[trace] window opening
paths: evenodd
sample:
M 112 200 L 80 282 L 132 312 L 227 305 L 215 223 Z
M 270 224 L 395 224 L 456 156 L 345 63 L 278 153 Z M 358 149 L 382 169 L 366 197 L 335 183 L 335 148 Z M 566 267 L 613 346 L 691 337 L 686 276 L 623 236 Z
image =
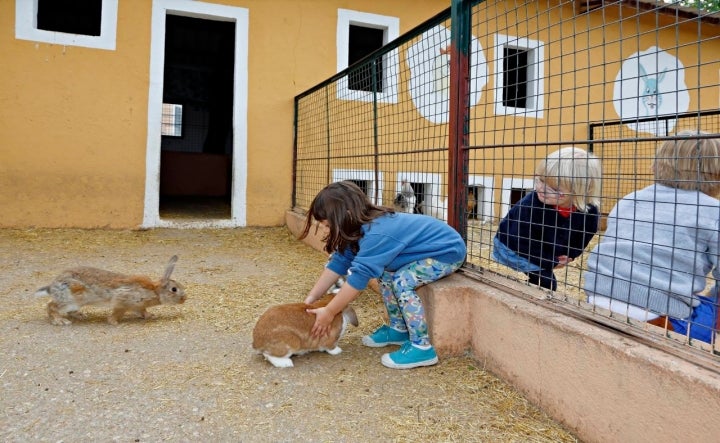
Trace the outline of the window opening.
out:
M 513 206 L 530 192 L 532 191 L 532 189 L 522 188 L 513 188 L 511 189 L 510 200 L 510 204 L 511 208 Z
M 497 80 L 497 96 L 495 100 L 495 110 L 497 115 L 519 115 L 526 117 L 542 118 L 544 105 L 544 44 L 540 41 L 497 34 L 495 49 L 495 73 Z
M 478 219 L 483 214 L 478 209 L 481 204 L 480 199 L 484 190 L 482 186 L 469 186 L 467 189 L 467 204 L 466 209 L 468 218 Z
M 101 36 L 102 0 L 37 0 L 37 28 L 42 30 L 92 36 Z
M 337 72 L 343 72 L 349 67 L 351 63 L 355 63 L 399 36 L 399 18 L 343 9 L 338 9 L 336 42 L 337 54 Z M 374 60 L 377 78 L 372 76 L 373 65 L 369 62 L 362 67 L 356 67 L 343 76 L 337 86 L 336 97 L 340 100 L 348 100 L 369 102 L 398 103 L 398 73 L 393 67 L 400 65 L 398 49 L 393 49 Z
M 385 37 L 385 30 L 355 25 L 350 25 L 349 30 L 348 65 L 350 66 L 362 59 L 374 51 L 382 47 Z M 383 61 L 381 56 L 374 60 L 363 64 L 348 74 L 348 88 L 352 90 L 357 90 L 369 92 L 383 92 Z M 372 68 L 373 63 L 375 63 L 375 87 L 373 87 Z
M 365 180 L 351 179 L 346 180 L 349 181 L 360 187 L 363 192 L 369 197 L 370 195 L 370 181 Z
M 425 195 L 427 191 L 425 183 L 411 183 L 410 184 L 414 191 L 416 199 L 415 204 L 413 209 L 413 213 L 420 214 L 422 213 L 422 207 L 425 200 Z
M 162 105 L 161 136 L 182 137 L 183 131 L 182 123 L 183 119 L 183 106 L 179 104 L 173 104 L 163 103 Z
M 528 78 L 528 50 L 508 47 L 503 47 L 503 53 L 504 63 L 502 100 L 504 106 L 508 107 L 523 108 L 527 108 Z

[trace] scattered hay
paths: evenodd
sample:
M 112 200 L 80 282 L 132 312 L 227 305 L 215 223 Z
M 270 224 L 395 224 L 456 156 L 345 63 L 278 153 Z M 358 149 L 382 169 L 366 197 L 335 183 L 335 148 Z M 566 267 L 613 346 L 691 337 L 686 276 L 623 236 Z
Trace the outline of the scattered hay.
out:
M 362 347 L 359 339 L 382 323 L 384 310 L 379 295 L 366 290 L 354 303 L 361 325 L 350 330 L 340 343 L 344 352 L 337 356 L 317 353 L 294 357 L 295 369 L 282 370 L 273 367 L 250 349 L 251 332 L 257 318 L 270 305 L 302 300 L 323 268 L 327 257 L 293 238 L 285 228 L 248 228 L 219 230 L 178 230 L 120 231 L 63 229 L 0 230 L 0 261 L 6 265 L 0 279 L 0 348 L 5 356 L 0 365 L 0 381 L 5 392 L 0 401 L 5 418 L 4 440 L 36 440 L 222 441 L 506 441 L 569 442 L 577 439 L 470 358 L 446 358 L 436 366 L 408 371 L 390 370 L 380 364 L 380 356 L 388 350 Z M 147 321 L 128 316 L 116 327 L 106 324 L 107 309 L 88 309 L 88 319 L 64 328 L 50 325 L 44 307 L 46 300 L 32 298 L 32 293 L 66 267 L 88 265 L 131 274 L 160 275 L 169 256 L 180 255 L 173 277 L 185 285 L 189 300 L 182 306 L 158 306 L 148 310 L 156 317 Z

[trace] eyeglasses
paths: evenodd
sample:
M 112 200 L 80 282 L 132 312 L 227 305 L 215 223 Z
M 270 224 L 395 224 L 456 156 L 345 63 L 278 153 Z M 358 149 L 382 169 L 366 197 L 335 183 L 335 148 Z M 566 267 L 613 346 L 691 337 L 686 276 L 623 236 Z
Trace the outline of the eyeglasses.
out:
M 544 194 L 548 196 L 553 196 L 557 198 L 562 198 L 567 194 L 546 184 L 541 178 L 537 177 L 534 180 L 534 186 L 536 191 Z

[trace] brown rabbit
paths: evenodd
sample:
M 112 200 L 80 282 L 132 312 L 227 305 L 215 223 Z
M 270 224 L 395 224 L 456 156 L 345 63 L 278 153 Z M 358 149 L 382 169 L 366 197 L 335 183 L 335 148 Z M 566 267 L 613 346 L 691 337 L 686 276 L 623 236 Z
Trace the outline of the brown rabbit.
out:
M 186 298 L 183 286 L 170 278 L 178 257 L 173 255 L 167 265 L 162 279 L 157 281 L 143 275 L 127 275 L 90 267 L 80 267 L 69 269 L 63 272 L 49 285 L 38 289 L 34 296 L 49 296 L 53 298 L 47 305 L 49 317 L 53 325 L 69 325 L 73 322 L 67 317 L 78 319 L 85 317 L 78 311 L 84 306 L 89 305 L 107 306 L 113 309 L 108 318 L 109 323 L 116 325 L 127 311 L 132 311 L 147 319 L 150 315 L 146 308 L 162 304 L 182 304 Z
M 334 295 L 326 295 L 311 305 L 307 305 L 303 303 L 293 303 L 277 305 L 269 308 L 258 320 L 253 331 L 253 349 L 260 353 L 272 364 L 276 367 L 294 367 L 291 356 L 314 351 L 324 351 L 332 355 L 338 354 L 343 351 L 336 345 L 346 330 L 348 323 L 358 327 L 358 320 L 354 309 L 348 305 L 341 314 L 336 315 L 331 325 L 329 334 L 320 338 L 311 337 L 311 330 L 315 321 L 315 315 L 306 312 L 307 309 L 318 308 L 328 304 Z

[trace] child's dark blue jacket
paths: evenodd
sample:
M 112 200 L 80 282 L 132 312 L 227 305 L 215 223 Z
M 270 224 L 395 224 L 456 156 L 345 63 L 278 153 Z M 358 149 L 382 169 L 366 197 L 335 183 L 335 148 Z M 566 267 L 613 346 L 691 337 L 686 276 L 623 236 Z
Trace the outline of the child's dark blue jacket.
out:
M 581 255 L 584 249 L 598 230 L 599 218 L 598 208 L 592 205 L 588 205 L 588 212 L 574 210 L 569 217 L 563 217 L 554 206 L 544 204 L 539 199 L 535 191 L 529 193 L 514 205 L 499 225 L 496 237 L 511 250 L 545 270 L 551 270 L 559 264 L 556 257 L 565 255 L 573 259 Z

